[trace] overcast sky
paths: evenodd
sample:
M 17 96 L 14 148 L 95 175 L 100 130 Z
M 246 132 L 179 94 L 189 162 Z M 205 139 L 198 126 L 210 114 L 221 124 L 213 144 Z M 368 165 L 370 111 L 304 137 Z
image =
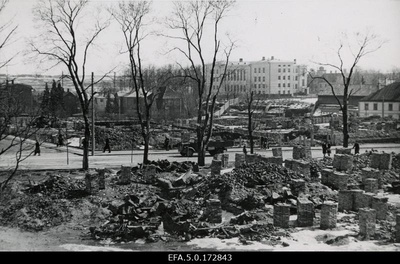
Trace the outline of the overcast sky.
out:
M 227 32 L 236 40 L 237 46 L 232 55 L 231 60 L 242 58 L 246 61 L 260 60 L 263 56 L 267 58 L 274 57 L 281 60 L 290 60 L 297 59 L 297 63 L 307 65 L 315 69 L 313 62 L 337 63 L 336 51 L 343 33 L 351 34 L 368 30 L 378 35 L 385 43 L 379 50 L 366 56 L 360 61 L 359 66 L 364 69 L 386 72 L 390 71 L 394 68 L 400 68 L 400 0 L 259 0 L 238 0 L 234 8 L 224 22 L 222 32 Z M 14 41 L 7 49 L 7 54 L 14 52 L 21 52 L 11 65 L 0 70 L 1 74 L 59 74 L 67 69 L 60 67 L 48 69 L 48 64 L 39 63 L 39 60 L 29 62 L 23 52 L 27 48 L 26 41 L 33 36 L 38 35 L 31 9 L 37 1 L 29 0 L 11 0 L 5 12 L 0 18 L 2 24 L 12 18 L 13 23 L 18 26 L 18 31 Z M 119 54 L 122 47 L 121 36 L 116 27 L 110 27 L 98 40 L 96 48 L 92 53 L 88 67 L 88 71 L 93 71 L 97 74 L 101 74 L 115 67 L 117 72 L 121 70 L 127 62 L 126 54 Z M 174 45 L 166 39 L 152 37 L 143 48 L 143 56 L 145 64 L 163 65 L 177 61 L 176 53 L 165 54 L 168 49 Z M 169 15 L 172 7 L 172 2 L 168 0 L 154 0 L 153 5 L 153 15 L 162 18 Z M 109 5 L 113 1 L 95 0 L 96 4 Z M 345 66 L 351 62 L 349 57 L 345 57 Z M 5 57 L 3 52 L 1 59 Z

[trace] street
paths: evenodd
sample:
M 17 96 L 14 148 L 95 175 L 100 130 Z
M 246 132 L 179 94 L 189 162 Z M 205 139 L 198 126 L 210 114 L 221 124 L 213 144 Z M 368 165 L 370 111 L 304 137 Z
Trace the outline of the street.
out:
M 63 147 L 56 147 L 55 144 L 47 143 L 41 144 L 41 156 L 36 156 L 32 155 L 19 164 L 19 169 L 26 170 L 59 169 L 78 169 L 82 167 L 82 150 L 78 148 L 62 146 Z M 90 168 L 118 168 L 122 165 L 136 164 L 142 162 L 143 156 L 143 150 L 134 150 L 132 151 L 115 151 L 103 153 L 102 151 L 96 151 L 94 157 L 90 151 L 89 162 Z M 171 162 L 175 161 L 179 162 L 188 161 L 198 162 L 196 153 L 193 157 L 182 157 L 175 148 L 169 151 L 161 150 L 150 150 L 149 159 L 154 161 L 166 159 Z M 400 144 L 393 144 L 387 143 L 385 144 L 362 144 L 360 148 L 360 153 L 374 149 L 379 151 L 400 153 Z M 15 148 L 0 156 L 0 170 L 6 170 L 15 167 L 15 154 L 18 148 Z M 242 153 L 242 148 L 230 148 L 227 152 L 229 155 L 229 161 L 234 162 L 236 153 Z M 283 160 L 292 158 L 292 147 L 282 147 Z M 312 147 L 312 158 L 322 158 L 322 151 L 320 146 Z M 273 155 L 271 149 L 265 149 L 255 148 L 254 152 L 268 157 Z M 205 163 L 207 165 L 211 164 L 212 157 L 207 153 Z M 10 142 L 6 140 L 0 143 L 0 148 L 4 148 Z M 332 146 L 332 158 L 335 153 L 335 149 L 341 146 Z M 33 150 L 33 141 L 26 144 L 32 144 L 32 152 Z

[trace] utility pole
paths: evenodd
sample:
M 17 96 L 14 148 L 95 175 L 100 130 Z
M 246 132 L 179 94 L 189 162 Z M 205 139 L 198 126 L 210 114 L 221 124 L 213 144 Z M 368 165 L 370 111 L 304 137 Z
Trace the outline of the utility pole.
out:
M 93 85 L 94 79 L 94 74 L 92 71 L 91 76 L 91 84 L 92 102 L 92 156 L 94 156 L 95 148 L 95 117 L 94 102 L 95 104 L 94 97 L 94 89 Z

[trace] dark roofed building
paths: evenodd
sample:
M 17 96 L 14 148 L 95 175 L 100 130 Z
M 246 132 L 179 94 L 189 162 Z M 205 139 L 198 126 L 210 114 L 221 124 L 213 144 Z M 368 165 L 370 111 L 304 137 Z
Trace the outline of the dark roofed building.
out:
M 362 117 L 374 116 L 389 117 L 399 119 L 400 115 L 400 82 L 395 82 L 386 86 L 381 89 L 362 98 L 359 103 L 359 115 Z

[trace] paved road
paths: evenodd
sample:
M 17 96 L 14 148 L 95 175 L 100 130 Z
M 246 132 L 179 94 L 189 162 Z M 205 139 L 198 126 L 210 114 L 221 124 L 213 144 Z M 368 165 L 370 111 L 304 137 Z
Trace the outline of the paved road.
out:
M 82 167 L 82 149 L 71 147 L 57 147 L 53 144 L 49 143 L 43 143 L 41 147 L 42 152 L 40 156 L 30 156 L 20 164 L 20 169 L 32 170 L 51 169 L 78 169 Z M 90 168 L 99 168 L 103 167 L 112 168 L 120 168 L 121 165 L 125 165 L 141 163 L 143 158 L 142 154 L 143 150 L 135 150 L 131 151 L 113 151 L 110 153 L 103 153 L 100 151 L 96 151 L 94 156 L 89 156 L 89 164 Z M 167 159 L 170 161 L 192 161 L 197 162 L 197 156 L 191 157 L 182 157 L 175 148 L 169 151 L 161 150 L 150 150 L 149 160 L 160 160 Z M 365 144 L 361 146 L 360 153 L 373 148 L 380 151 L 400 153 L 400 144 Z M 0 170 L 5 170 L 11 168 L 15 165 L 15 154 L 18 148 L 14 148 L 8 153 L 0 156 Z M 231 148 L 228 151 L 230 161 L 234 161 L 236 153 L 242 153 L 241 148 Z M 292 157 L 292 148 L 288 147 L 282 147 L 284 160 Z M 312 156 L 315 158 L 322 158 L 322 152 L 320 147 L 312 147 Z M 272 149 L 264 150 L 257 148 L 255 152 L 262 155 L 268 156 L 272 156 Z M 211 162 L 212 156 L 208 155 L 205 161 L 208 166 Z M 0 148 L 4 147 L 7 142 L 0 143 Z M 337 147 L 332 147 L 333 156 Z M 33 142 L 29 142 L 31 145 Z

